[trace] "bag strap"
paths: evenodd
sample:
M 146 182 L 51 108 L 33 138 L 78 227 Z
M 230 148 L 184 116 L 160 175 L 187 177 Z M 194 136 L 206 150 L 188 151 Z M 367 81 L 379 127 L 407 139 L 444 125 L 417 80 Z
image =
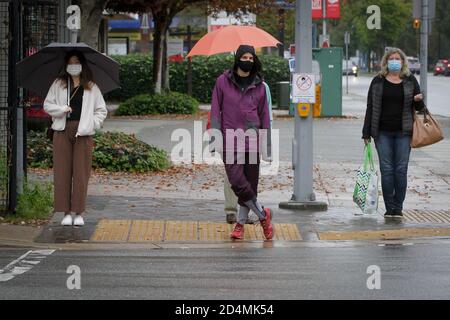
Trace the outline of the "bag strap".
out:
M 373 159 L 372 148 L 371 143 L 369 143 L 365 146 L 364 153 L 364 171 L 367 171 L 368 167 L 370 166 L 371 171 L 374 171 L 374 164 Z

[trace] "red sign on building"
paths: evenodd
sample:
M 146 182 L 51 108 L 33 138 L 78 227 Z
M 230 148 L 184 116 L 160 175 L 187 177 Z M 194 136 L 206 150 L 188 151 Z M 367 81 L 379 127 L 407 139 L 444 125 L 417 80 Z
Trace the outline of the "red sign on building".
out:
M 323 2 L 326 1 L 326 18 L 329 19 L 340 19 L 340 0 L 312 0 L 312 18 L 315 19 L 323 19 Z
M 327 19 L 340 19 L 340 0 L 327 0 L 327 7 L 326 11 Z
M 324 0 L 312 0 L 312 18 L 315 19 L 322 19 L 323 15 L 323 7 L 322 1 Z

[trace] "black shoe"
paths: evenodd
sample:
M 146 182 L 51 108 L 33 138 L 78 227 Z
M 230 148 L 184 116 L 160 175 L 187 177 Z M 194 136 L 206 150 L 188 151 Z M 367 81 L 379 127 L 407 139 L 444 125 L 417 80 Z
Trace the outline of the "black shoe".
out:
M 393 213 L 393 217 L 396 218 L 401 218 L 403 217 L 403 213 L 402 210 L 394 210 Z
M 226 213 L 226 221 L 228 224 L 232 224 L 236 223 L 237 219 L 236 218 L 236 214 L 234 213 Z
M 385 218 L 393 218 L 395 217 L 395 213 L 392 211 L 387 211 L 384 215 Z

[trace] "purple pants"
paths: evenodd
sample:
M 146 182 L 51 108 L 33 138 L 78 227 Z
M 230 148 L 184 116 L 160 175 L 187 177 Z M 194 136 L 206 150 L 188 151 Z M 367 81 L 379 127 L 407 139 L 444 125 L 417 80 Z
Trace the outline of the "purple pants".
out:
M 239 155 L 235 154 L 233 163 L 226 163 L 226 153 L 223 158 L 225 165 L 225 170 L 232 189 L 238 198 L 239 205 L 246 206 L 245 202 L 249 201 L 257 197 L 257 190 L 259 178 L 260 165 L 259 154 L 255 154 L 251 157 L 249 153 Z M 251 159 L 253 159 L 253 164 L 249 163 Z M 245 163 L 241 163 L 243 162 L 238 160 L 245 160 Z

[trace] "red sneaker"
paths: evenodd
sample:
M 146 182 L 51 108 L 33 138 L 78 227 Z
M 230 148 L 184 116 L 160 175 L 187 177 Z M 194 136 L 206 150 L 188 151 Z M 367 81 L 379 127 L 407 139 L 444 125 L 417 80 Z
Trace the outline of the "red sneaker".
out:
M 244 225 L 237 223 L 235 226 L 234 230 L 231 234 L 230 237 L 233 239 L 243 239 L 244 237 Z
M 266 215 L 266 217 L 264 220 L 260 220 L 264 235 L 267 240 L 271 240 L 273 237 L 274 232 L 273 227 L 271 223 L 271 217 L 272 215 L 270 209 L 266 208 L 264 208 L 264 211 Z

